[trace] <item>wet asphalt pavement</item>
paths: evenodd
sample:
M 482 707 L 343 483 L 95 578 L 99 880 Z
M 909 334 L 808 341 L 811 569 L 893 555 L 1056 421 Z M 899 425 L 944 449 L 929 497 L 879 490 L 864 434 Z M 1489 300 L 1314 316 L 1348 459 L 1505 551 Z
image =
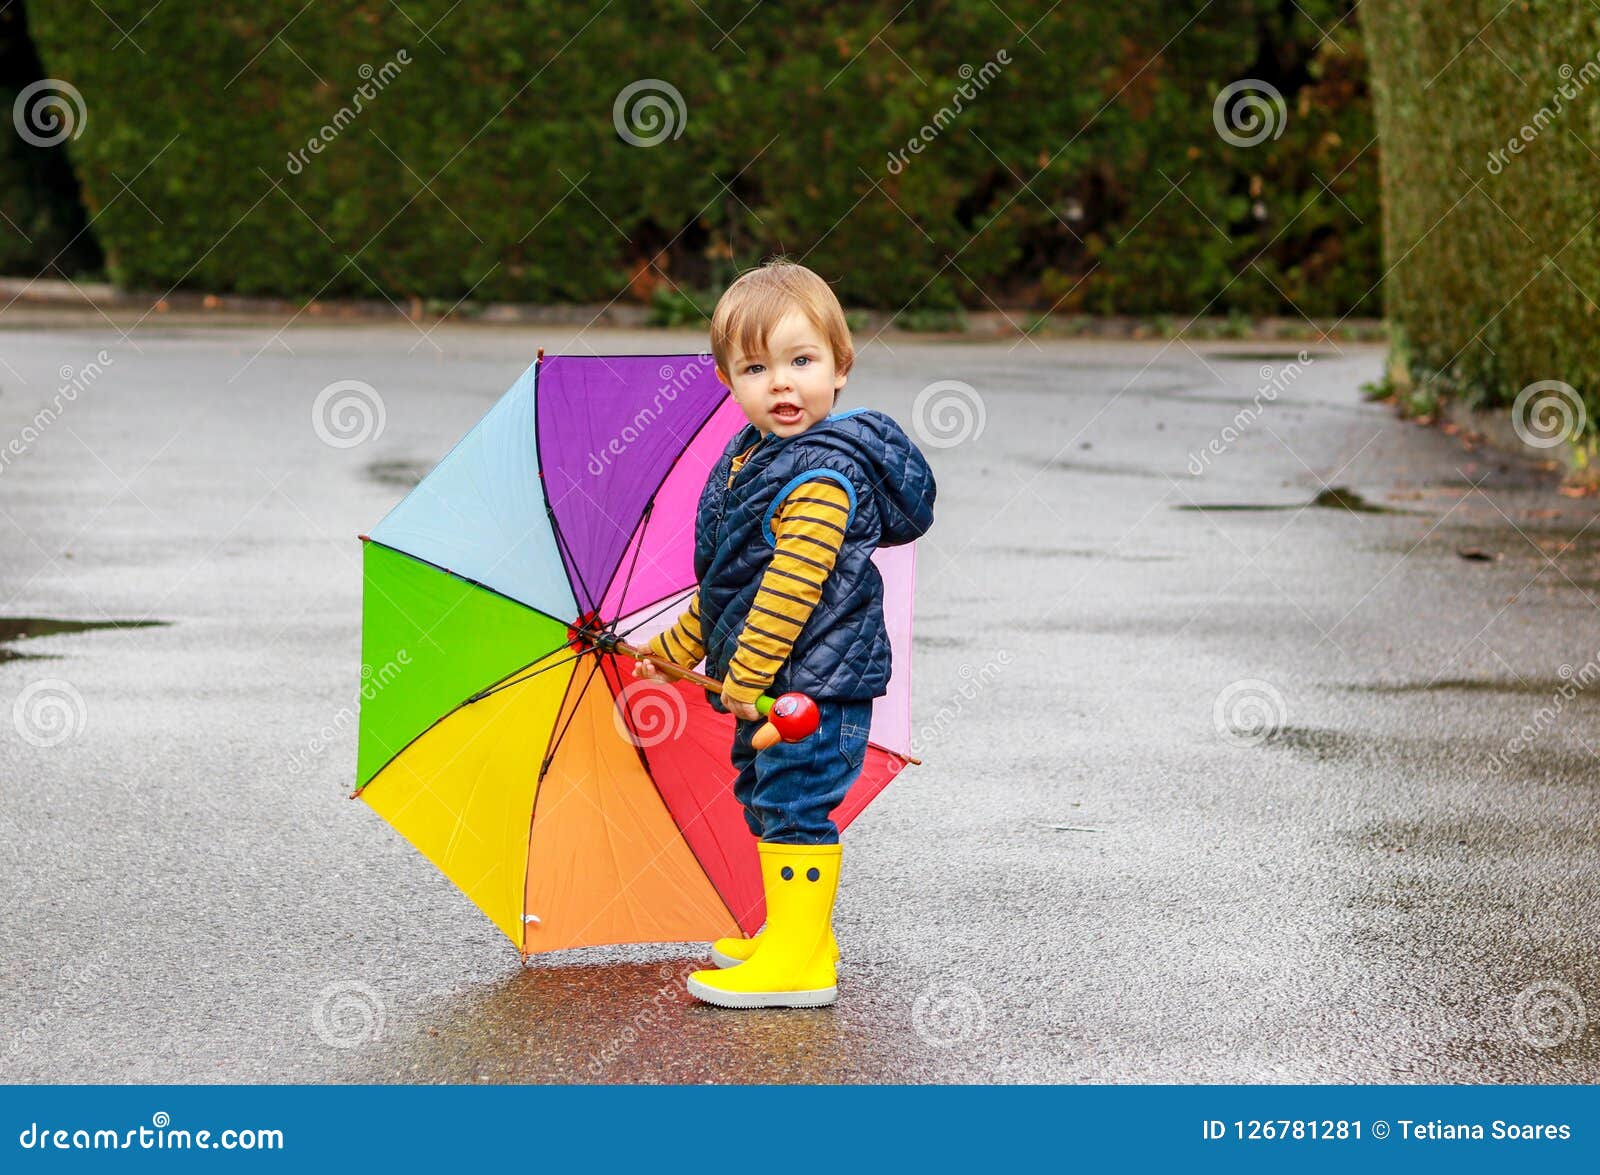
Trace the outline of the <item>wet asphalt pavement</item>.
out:
M 1553 474 L 1394 417 L 1357 390 L 1382 368 L 1377 347 L 1318 344 L 1291 370 L 1296 345 L 930 340 L 898 336 L 866 345 L 843 402 L 878 406 L 921 434 L 940 483 L 936 527 L 920 546 L 914 716 L 921 758 L 858 821 L 849 836 L 836 924 L 844 956 L 838 1006 L 806 1012 L 727 1012 L 693 1004 L 680 990 L 692 947 L 593 949 L 524 966 L 501 933 L 349 791 L 354 776 L 361 578 L 358 540 L 545 348 L 550 352 L 698 351 L 701 335 L 483 326 L 199 324 L 152 316 L 124 337 L 97 314 L 9 313 L 0 330 L 0 1081 L 1277 1082 L 1592 1082 L 1600 1079 L 1600 524 L 1600 503 L 1556 495 Z M 339 379 L 371 384 L 385 406 L 382 433 L 348 449 L 323 443 L 311 417 L 317 393 Z M 971 386 L 936 390 L 919 424 L 918 393 L 941 379 Z

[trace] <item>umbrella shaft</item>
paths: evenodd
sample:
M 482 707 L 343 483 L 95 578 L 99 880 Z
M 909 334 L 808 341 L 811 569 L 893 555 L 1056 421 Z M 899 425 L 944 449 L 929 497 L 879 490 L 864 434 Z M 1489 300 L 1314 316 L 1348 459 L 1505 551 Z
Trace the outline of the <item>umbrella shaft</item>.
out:
M 670 677 L 687 681 L 705 688 L 714 690 L 720 695 L 725 683 L 665 660 L 640 647 L 634 646 L 618 638 L 615 643 L 617 650 L 637 659 L 647 659 Z

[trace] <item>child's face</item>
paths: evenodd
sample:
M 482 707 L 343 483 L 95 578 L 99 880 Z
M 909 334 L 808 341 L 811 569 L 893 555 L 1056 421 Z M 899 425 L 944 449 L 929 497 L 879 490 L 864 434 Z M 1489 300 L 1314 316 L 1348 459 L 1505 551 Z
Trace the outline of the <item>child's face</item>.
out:
M 803 312 L 796 309 L 786 313 L 769 332 L 763 355 L 737 354 L 731 358 L 731 372 L 716 371 L 720 381 L 727 385 L 749 420 L 765 435 L 793 436 L 816 424 L 832 411 L 838 390 L 847 382 L 847 374 L 837 372 L 831 348 Z

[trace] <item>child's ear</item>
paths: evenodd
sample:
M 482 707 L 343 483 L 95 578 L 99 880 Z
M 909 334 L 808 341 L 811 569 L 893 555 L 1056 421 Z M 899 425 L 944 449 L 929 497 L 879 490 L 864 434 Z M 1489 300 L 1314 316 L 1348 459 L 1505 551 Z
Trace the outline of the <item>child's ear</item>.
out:
M 718 366 L 714 368 L 716 376 L 719 382 L 731 389 L 731 384 L 728 377 L 719 365 Z

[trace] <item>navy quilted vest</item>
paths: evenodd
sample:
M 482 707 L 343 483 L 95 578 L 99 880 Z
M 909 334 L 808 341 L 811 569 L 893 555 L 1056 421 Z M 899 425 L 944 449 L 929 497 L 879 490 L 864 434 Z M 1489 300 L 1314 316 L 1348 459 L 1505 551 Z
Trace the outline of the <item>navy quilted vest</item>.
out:
M 882 611 L 883 584 L 870 556 L 877 547 L 911 543 L 931 526 L 936 487 L 931 470 L 917 447 L 891 417 L 873 409 L 859 408 L 832 415 L 792 437 L 766 436 L 728 487 L 733 458 L 760 440 L 759 430 L 748 424 L 732 439 L 709 476 L 697 510 L 695 563 L 708 675 L 723 679 L 761 578 L 775 550 L 770 518 L 789 491 L 817 476 L 839 481 L 851 498 L 850 516 L 835 567 L 825 580 L 822 596 L 767 693 L 774 696 L 793 689 L 820 699 L 872 699 L 887 692 L 892 657 Z M 727 712 L 708 689 L 714 708 Z

